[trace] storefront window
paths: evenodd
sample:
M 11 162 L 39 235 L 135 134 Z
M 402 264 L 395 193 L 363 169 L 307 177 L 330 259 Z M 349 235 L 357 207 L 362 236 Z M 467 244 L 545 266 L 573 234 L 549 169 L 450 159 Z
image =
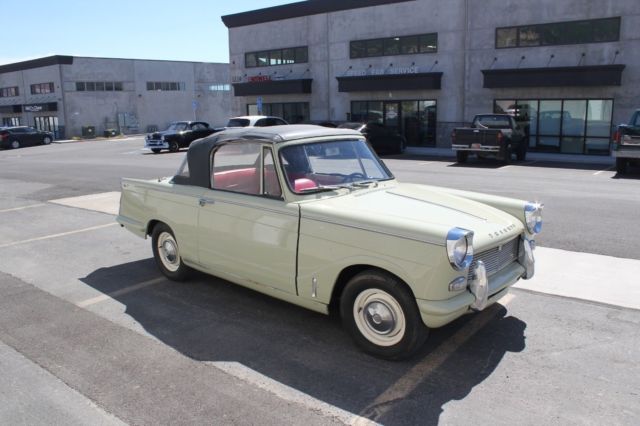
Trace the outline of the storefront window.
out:
M 262 109 L 261 113 L 258 109 L 256 104 L 247 104 L 247 115 L 268 115 L 282 118 L 290 124 L 294 124 L 310 122 L 309 103 L 305 102 L 296 102 L 292 103 L 263 103 Z
M 593 154 L 608 154 L 613 104 L 613 100 L 605 100 L 570 99 L 566 100 L 494 100 L 494 112 L 513 115 L 518 123 L 529 137 L 529 147 L 534 150 L 566 153 Z
M 406 100 L 402 101 L 352 101 L 350 120 L 354 122 L 368 123 L 374 122 L 395 130 L 405 136 L 408 146 L 434 146 L 436 134 L 436 101 L 430 100 Z

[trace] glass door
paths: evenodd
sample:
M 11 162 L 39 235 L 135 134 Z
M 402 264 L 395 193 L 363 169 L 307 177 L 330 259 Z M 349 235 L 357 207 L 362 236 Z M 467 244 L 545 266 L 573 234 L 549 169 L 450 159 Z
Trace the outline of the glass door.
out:
M 395 130 L 399 130 L 400 118 L 400 106 L 399 102 L 384 102 L 384 123 L 386 127 L 392 128 Z

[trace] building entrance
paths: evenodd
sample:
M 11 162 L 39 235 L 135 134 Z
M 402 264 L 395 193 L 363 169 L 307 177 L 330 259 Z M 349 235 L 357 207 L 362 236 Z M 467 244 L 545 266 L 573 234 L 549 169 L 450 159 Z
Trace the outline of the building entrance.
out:
M 35 128 L 41 131 L 45 131 L 53 133 L 55 139 L 59 139 L 59 131 L 58 116 L 39 116 L 34 118 L 34 124 Z

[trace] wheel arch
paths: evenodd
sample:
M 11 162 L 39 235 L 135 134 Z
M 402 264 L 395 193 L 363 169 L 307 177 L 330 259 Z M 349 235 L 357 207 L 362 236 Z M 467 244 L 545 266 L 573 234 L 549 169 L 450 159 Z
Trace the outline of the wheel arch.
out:
M 392 276 L 415 298 L 415 294 L 410 286 L 400 277 L 387 269 L 377 266 L 369 264 L 353 264 L 342 269 L 335 281 L 331 295 L 329 306 L 329 313 L 332 315 L 339 313 L 341 297 L 347 284 L 352 278 L 361 273 L 368 270 L 380 272 Z

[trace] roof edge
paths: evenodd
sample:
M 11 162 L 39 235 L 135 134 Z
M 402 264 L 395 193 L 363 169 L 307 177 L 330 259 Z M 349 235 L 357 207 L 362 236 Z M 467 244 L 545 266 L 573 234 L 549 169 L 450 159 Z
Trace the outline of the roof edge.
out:
M 302 17 L 325 13 L 335 12 L 381 5 L 409 2 L 415 0 L 307 0 L 283 5 L 223 16 L 221 18 L 224 24 L 229 28 L 233 28 L 293 18 Z

